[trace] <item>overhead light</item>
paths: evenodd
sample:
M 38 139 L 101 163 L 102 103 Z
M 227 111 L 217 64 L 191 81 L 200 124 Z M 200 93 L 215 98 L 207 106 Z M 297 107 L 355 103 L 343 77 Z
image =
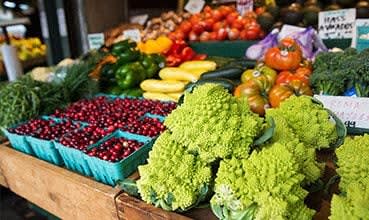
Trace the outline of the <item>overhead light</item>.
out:
M 29 9 L 31 7 L 29 5 L 25 4 L 21 4 L 20 3 L 19 8 L 24 11 Z
M 16 3 L 8 1 L 6 1 L 3 3 L 5 7 L 11 8 L 15 8 L 16 7 Z

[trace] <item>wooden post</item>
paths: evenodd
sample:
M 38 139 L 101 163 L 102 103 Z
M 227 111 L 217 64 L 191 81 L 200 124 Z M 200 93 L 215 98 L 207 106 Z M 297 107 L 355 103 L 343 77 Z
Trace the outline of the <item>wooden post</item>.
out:
M 83 220 L 88 219 L 117 219 L 118 217 L 115 201 L 115 197 L 120 193 L 120 190 L 100 183 L 62 168 L 17 151 L 4 145 L 0 145 L 0 169 L 10 190 L 23 197 L 40 207 L 63 219 Z

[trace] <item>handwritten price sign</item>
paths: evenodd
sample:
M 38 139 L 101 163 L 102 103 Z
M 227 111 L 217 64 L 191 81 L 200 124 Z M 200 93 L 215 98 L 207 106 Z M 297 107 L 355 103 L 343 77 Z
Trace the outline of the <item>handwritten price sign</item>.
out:
M 339 10 L 320 12 L 319 15 L 319 36 L 323 39 L 332 39 L 353 38 L 356 15 L 356 9 L 342 9 L 344 10 Z
M 321 101 L 324 105 L 324 106 L 332 111 L 344 122 L 347 127 L 360 128 L 369 129 L 369 98 L 348 97 L 338 96 L 327 96 L 315 95 L 314 97 Z

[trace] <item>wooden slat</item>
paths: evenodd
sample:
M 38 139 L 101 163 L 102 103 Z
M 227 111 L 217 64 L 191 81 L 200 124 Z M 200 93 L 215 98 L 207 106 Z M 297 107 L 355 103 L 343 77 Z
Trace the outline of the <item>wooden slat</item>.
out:
M 140 200 L 129 196 L 123 193 L 118 196 L 116 200 L 119 218 L 123 220 L 190 220 L 191 218 L 186 217 L 173 212 L 168 212 L 162 209 L 154 207 L 154 206 L 147 204 Z
M 115 197 L 119 194 L 120 190 L 97 182 L 93 180 L 48 163 L 31 156 L 19 152 L 3 145 L 0 145 L 0 167 L 11 191 L 12 191 L 59 217 L 63 219 L 100 219 L 117 219 L 118 216 L 115 204 Z

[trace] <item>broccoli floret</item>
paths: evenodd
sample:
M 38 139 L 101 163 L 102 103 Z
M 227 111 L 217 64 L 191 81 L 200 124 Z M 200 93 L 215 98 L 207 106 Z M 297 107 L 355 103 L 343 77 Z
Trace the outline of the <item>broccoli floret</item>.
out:
M 166 119 L 164 123 L 168 129 L 172 132 L 173 138 L 187 147 L 192 152 L 198 153 L 201 159 L 207 162 L 211 162 L 219 158 L 225 158 L 232 155 L 239 157 L 248 157 L 251 145 L 256 137 L 263 131 L 263 119 L 251 112 L 249 107 L 245 99 L 239 100 L 231 95 L 222 86 L 214 84 L 207 84 L 195 88 L 193 92 L 185 95 L 184 103 L 172 112 Z
M 311 97 L 305 96 L 292 96 L 280 104 L 280 107 L 275 109 L 268 109 L 266 112 L 267 117 L 271 117 L 275 118 L 282 117 L 285 119 L 286 123 L 291 130 L 296 136 L 305 146 L 314 148 L 318 149 L 323 148 L 328 148 L 337 141 L 338 137 L 336 129 L 335 123 L 331 122 L 329 113 L 321 105 L 317 104 L 312 101 Z
M 368 177 L 361 180 L 361 182 L 352 182 L 347 185 L 347 191 L 346 195 L 334 195 L 332 199 L 331 206 L 331 216 L 328 218 L 331 220 L 348 220 L 346 219 L 355 220 L 369 220 L 369 179 Z
M 205 195 L 202 195 L 210 185 L 213 180 L 211 169 L 211 167 L 205 164 L 195 155 L 190 154 L 186 152 L 186 148 L 182 145 L 177 143 L 170 133 L 166 131 L 158 138 L 149 154 L 148 164 L 138 167 L 141 178 L 137 181 L 137 186 L 142 199 L 147 202 L 171 211 L 178 210 L 185 210 L 198 202 Z
M 348 185 L 353 182 L 358 181 L 364 178 L 369 178 L 369 167 L 367 161 L 369 157 L 369 135 L 365 134 L 367 135 L 361 136 L 357 136 L 354 138 L 346 138 L 344 144 L 337 149 L 336 153 L 338 160 L 338 167 L 337 172 L 341 178 L 340 184 L 339 184 L 341 191 L 346 191 Z
M 248 217 L 247 219 L 293 219 L 311 219 L 314 213 L 314 211 L 307 208 L 304 204 L 304 199 L 307 193 L 300 185 L 304 178 L 303 174 L 299 174 L 299 165 L 296 161 L 294 156 L 284 145 L 276 143 L 269 148 L 264 148 L 259 152 L 254 151 L 248 159 L 241 160 L 234 158 L 223 160 L 220 165 L 215 182 L 215 194 L 211 200 L 212 209 L 218 216 L 227 219 L 235 219 L 243 215 Z M 218 210 L 224 210 L 224 208 L 229 211 L 223 212 Z

